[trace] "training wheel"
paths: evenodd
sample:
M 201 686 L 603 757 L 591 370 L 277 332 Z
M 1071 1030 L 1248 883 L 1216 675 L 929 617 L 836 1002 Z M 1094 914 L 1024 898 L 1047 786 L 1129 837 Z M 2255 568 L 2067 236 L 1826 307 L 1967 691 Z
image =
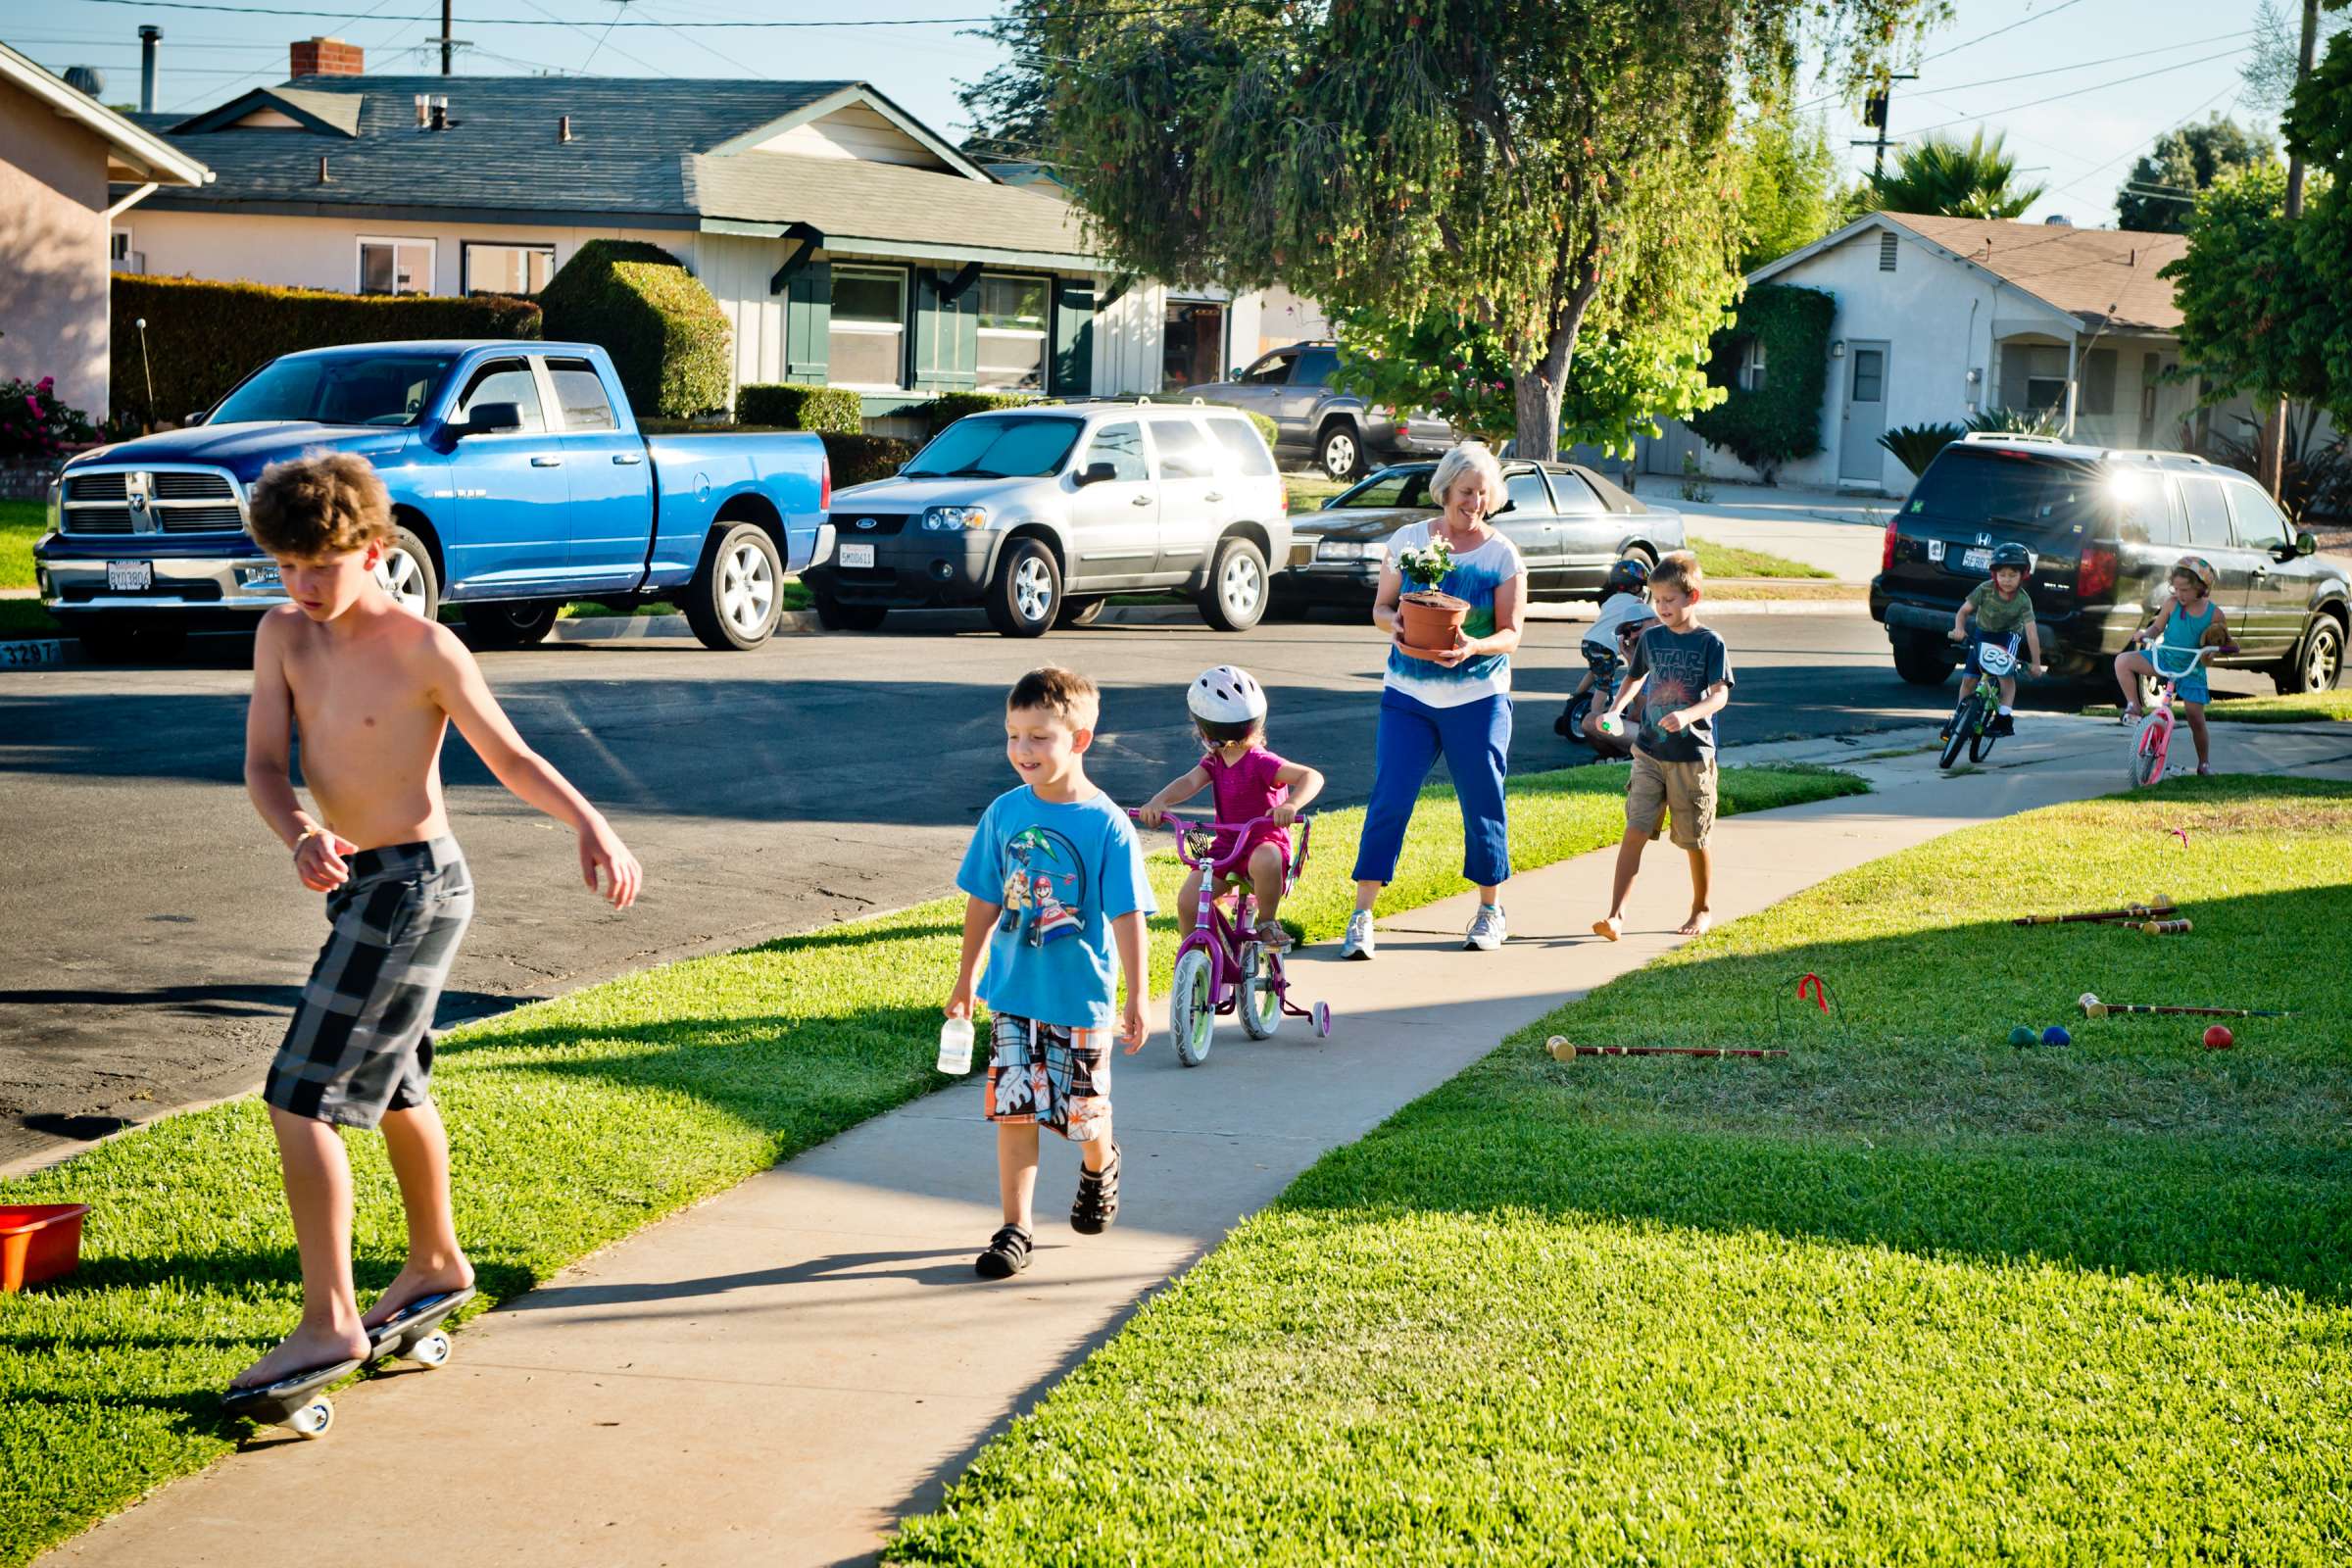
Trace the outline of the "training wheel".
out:
M 412 1347 L 408 1358 L 428 1369 L 437 1369 L 447 1362 L 451 1354 L 451 1344 L 446 1333 L 435 1331 Z
M 307 1440 L 315 1440 L 325 1436 L 333 1424 L 334 1412 L 330 1401 L 321 1396 L 292 1414 L 286 1424 L 297 1434 Z
M 1329 1037 L 1332 1027 L 1332 1012 L 1328 1003 L 1319 1001 L 1312 1005 L 1311 1014 L 1314 1031 L 1318 1039 Z

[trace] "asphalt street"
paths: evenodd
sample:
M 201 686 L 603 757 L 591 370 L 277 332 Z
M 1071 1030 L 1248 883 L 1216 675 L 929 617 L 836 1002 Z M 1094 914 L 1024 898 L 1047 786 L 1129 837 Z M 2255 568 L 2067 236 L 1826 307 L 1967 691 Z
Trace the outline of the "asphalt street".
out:
M 1327 619 L 1224 637 L 1195 622 L 1105 626 L 1026 644 L 990 635 L 977 614 L 902 614 L 876 635 L 783 638 L 751 655 L 711 654 L 684 641 L 558 646 L 483 658 L 493 686 L 527 739 L 606 809 L 646 865 L 649 883 L 637 908 L 616 915 L 582 889 L 568 834 L 505 795 L 454 733 L 444 760 L 455 829 L 474 863 L 479 908 L 441 1010 L 446 1024 L 644 966 L 804 931 L 947 893 L 970 823 L 1010 779 L 1001 752 L 1001 695 L 1023 669 L 1051 661 L 1087 671 L 1106 694 L 1093 773 L 1118 800 L 1139 801 L 1194 761 L 1183 688 L 1206 664 L 1241 662 L 1270 690 L 1272 748 L 1329 775 L 1328 805 L 1361 802 L 1368 790 L 1383 644 L 1369 626 Z M 0 854 L 0 1169 L 43 1157 L 163 1111 L 246 1091 L 258 1083 L 323 932 L 318 898 L 304 892 L 244 798 L 240 762 L 250 639 L 213 637 L 173 666 L 70 667 L 0 673 L 0 753 L 9 826 Z M 1726 607 L 1709 617 L 1731 644 L 1737 697 L 1719 724 L 1727 744 L 1872 731 L 1939 715 L 1951 700 L 1901 683 L 1867 613 L 1764 614 Z M 1572 756 L 1549 722 L 1582 671 L 1575 621 L 1539 620 L 1517 662 L 1516 771 L 1558 766 Z M 2268 684 L 2227 673 L 2216 684 L 2248 692 Z

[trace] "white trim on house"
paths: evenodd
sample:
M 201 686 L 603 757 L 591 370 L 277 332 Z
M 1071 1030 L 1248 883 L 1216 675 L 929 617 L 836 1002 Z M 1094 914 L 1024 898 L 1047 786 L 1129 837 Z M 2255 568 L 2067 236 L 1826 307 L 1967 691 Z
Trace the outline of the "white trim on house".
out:
M 75 121 L 110 144 L 111 161 L 127 169 L 128 176 L 158 184 L 203 185 L 212 182 L 215 174 L 208 167 L 74 87 L 10 47 L 0 43 L 0 79 L 6 79 L 48 105 L 63 118 Z
M 393 295 L 412 294 L 433 295 L 436 291 L 435 278 L 438 262 L 438 240 L 428 236 L 401 236 L 360 233 L 354 236 L 354 277 L 352 293 L 367 295 L 365 251 L 371 245 L 394 248 L 395 286 L 388 292 Z M 403 247 L 424 246 L 427 253 L 422 288 L 401 290 L 398 281 L 398 250 Z

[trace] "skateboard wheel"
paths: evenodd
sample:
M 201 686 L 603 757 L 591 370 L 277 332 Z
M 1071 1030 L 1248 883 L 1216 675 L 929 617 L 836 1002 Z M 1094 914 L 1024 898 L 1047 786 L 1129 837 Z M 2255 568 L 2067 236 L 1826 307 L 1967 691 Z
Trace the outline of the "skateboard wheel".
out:
M 291 1430 L 306 1440 L 315 1440 L 325 1436 L 333 1424 L 334 1414 L 330 1400 L 320 1396 L 292 1413 L 287 1422 Z
M 449 1361 L 452 1346 L 445 1332 L 435 1331 L 422 1339 L 409 1349 L 408 1358 L 428 1369 L 437 1369 Z
M 1312 1011 L 1313 1028 L 1318 1039 L 1328 1038 L 1332 1028 L 1332 1012 L 1328 1003 L 1319 1001 L 1313 1004 Z

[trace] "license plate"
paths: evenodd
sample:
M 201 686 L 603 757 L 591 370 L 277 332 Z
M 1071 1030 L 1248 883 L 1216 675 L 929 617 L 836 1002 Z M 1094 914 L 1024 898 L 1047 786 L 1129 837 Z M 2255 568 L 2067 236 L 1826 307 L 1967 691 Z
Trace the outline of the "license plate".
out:
M 871 544 L 856 544 L 844 543 L 839 548 L 840 564 L 846 568 L 871 568 L 876 564 L 876 547 Z
M 1989 548 L 1971 548 L 1965 552 L 1962 558 L 1962 565 L 1964 569 L 1989 571 L 1992 552 Z
M 109 561 L 107 564 L 107 588 L 113 592 L 145 591 L 153 587 L 153 564 L 149 561 Z

